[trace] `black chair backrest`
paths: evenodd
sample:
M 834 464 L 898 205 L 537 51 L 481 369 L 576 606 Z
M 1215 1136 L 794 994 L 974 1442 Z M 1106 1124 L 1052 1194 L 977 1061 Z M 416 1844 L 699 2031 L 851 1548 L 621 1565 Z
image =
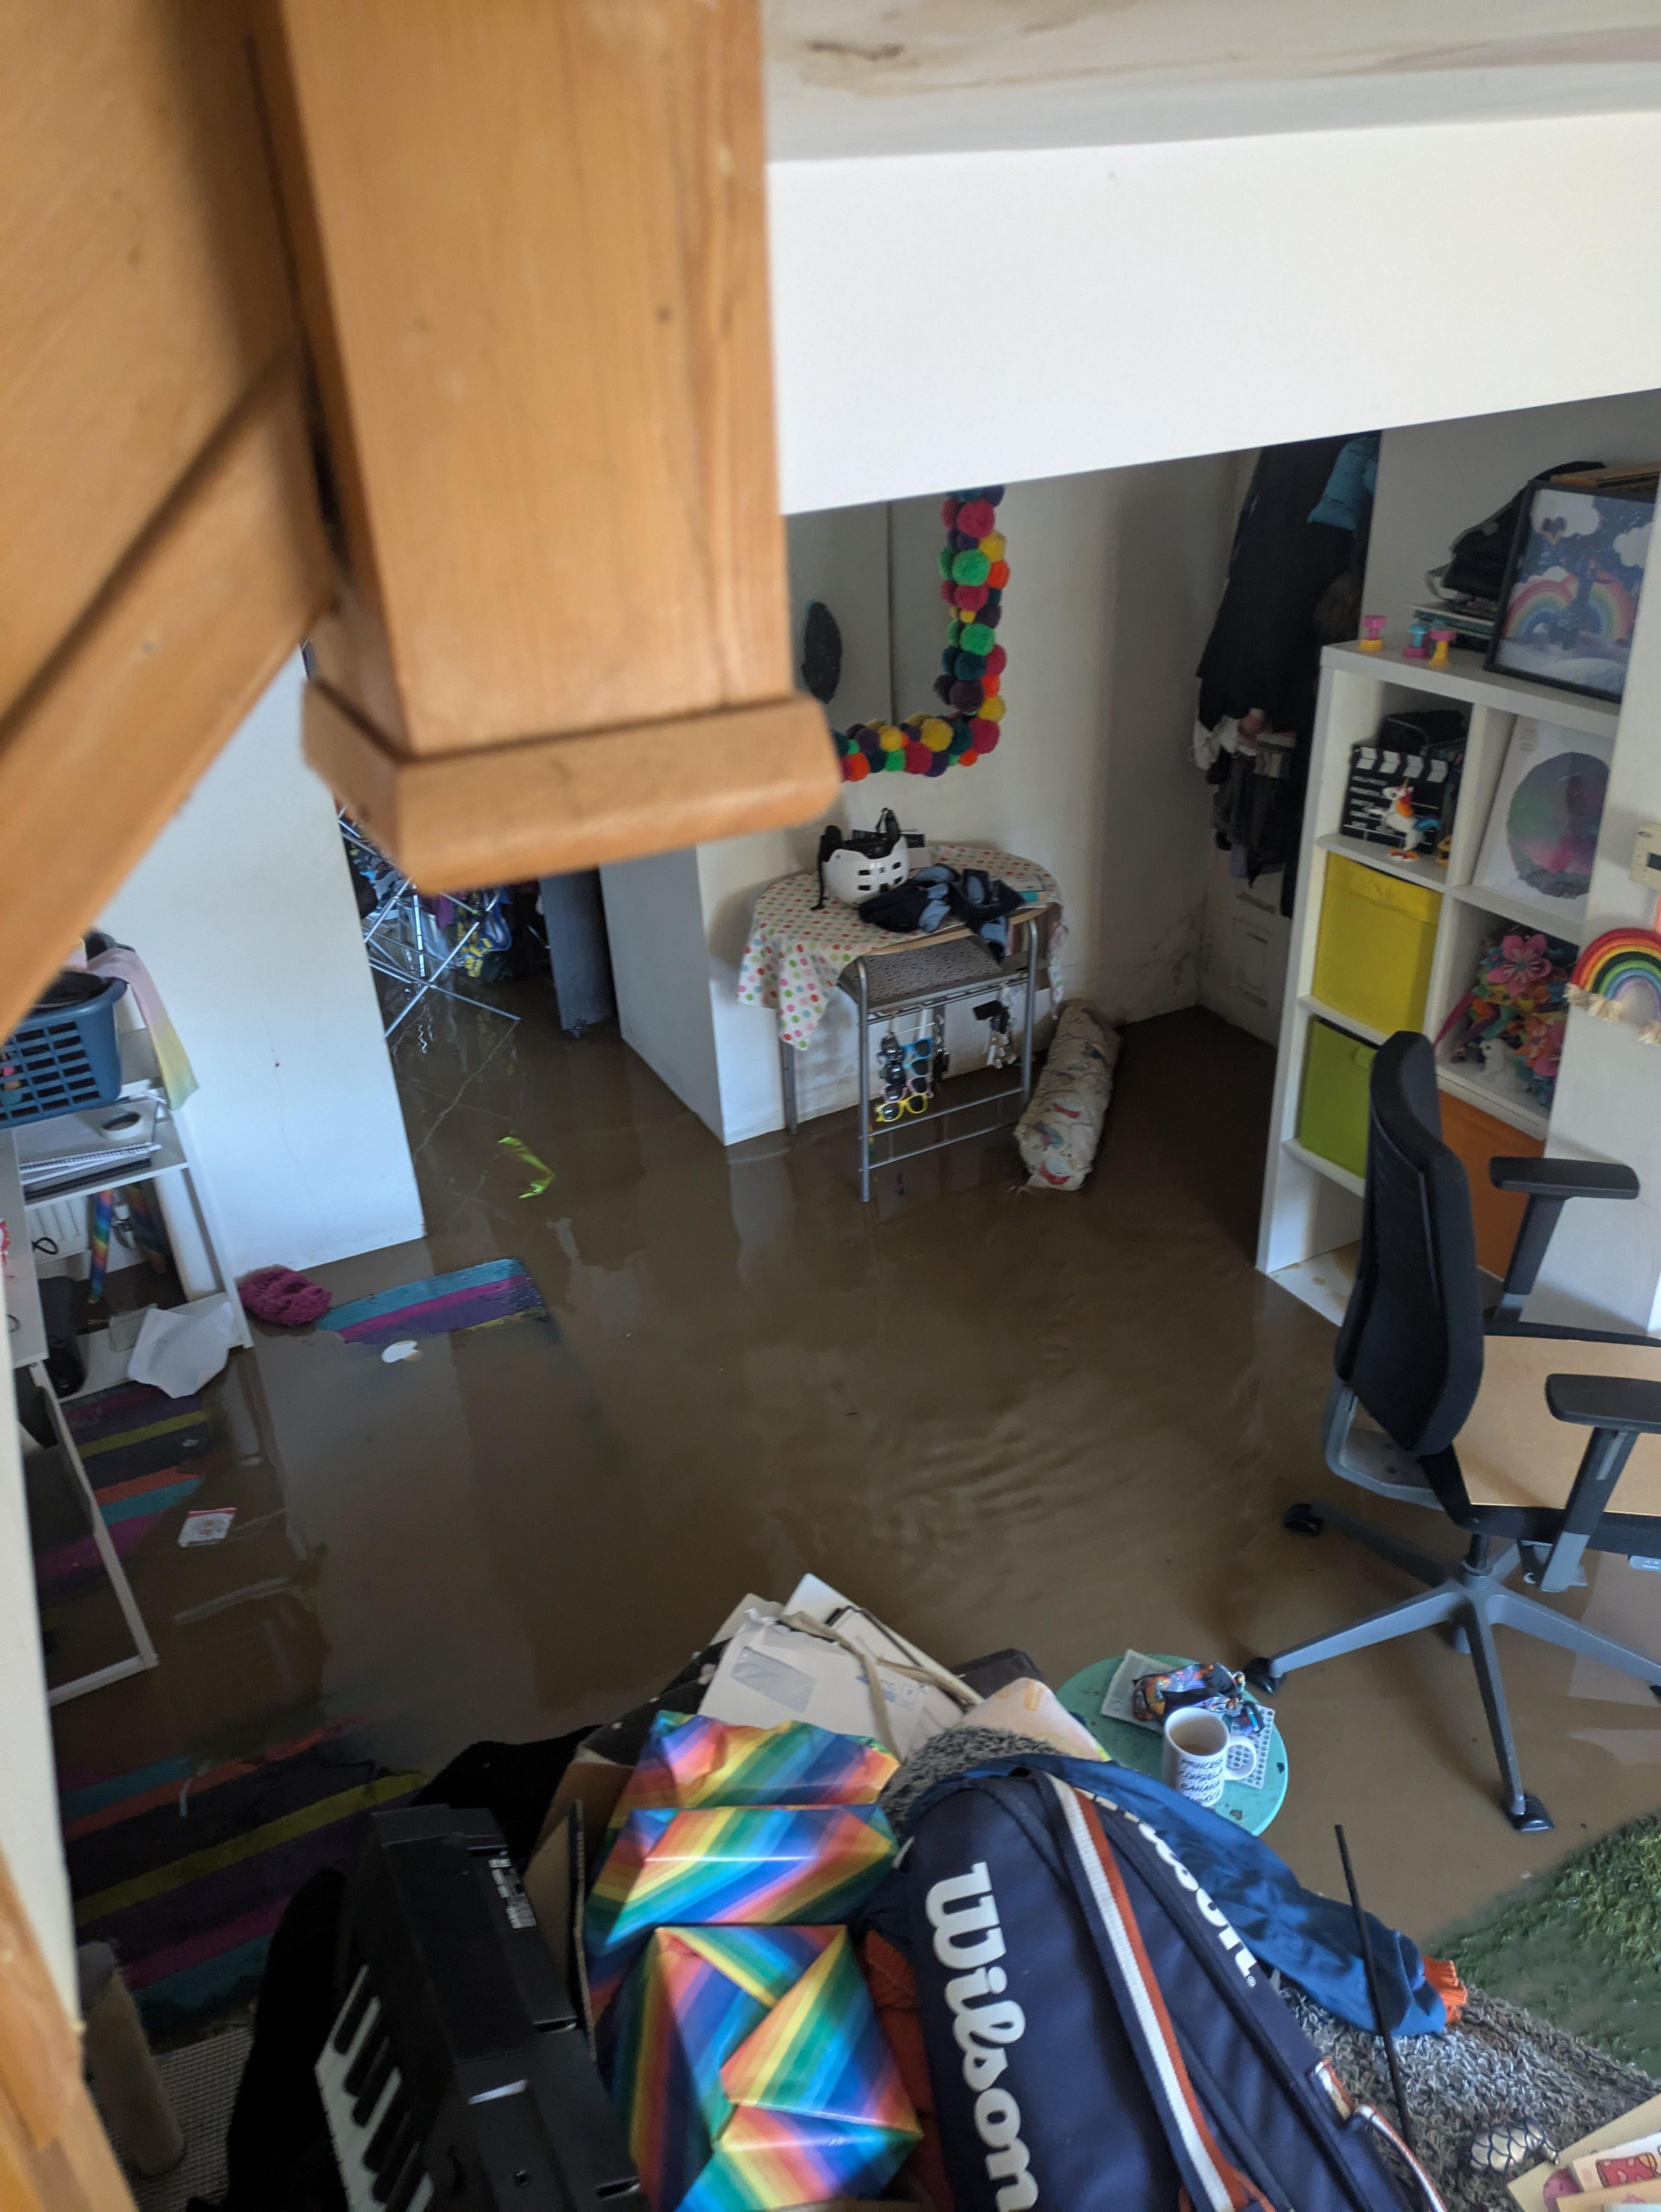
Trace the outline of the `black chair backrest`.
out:
M 1460 1161 L 1442 1140 L 1433 1048 L 1419 1031 L 1394 1034 L 1378 1051 L 1371 1078 L 1367 1163 L 1357 1275 L 1335 1353 L 1337 1374 L 1398 1446 L 1416 1456 L 1431 1456 L 1451 1444 L 1471 1409 L 1482 1379 L 1483 1322 L 1469 1185 Z

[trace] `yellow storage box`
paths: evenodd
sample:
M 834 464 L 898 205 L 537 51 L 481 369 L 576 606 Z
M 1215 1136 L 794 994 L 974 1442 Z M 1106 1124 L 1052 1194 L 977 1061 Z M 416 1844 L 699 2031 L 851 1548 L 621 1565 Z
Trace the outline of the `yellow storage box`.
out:
M 1404 881 L 1339 855 L 1327 854 L 1313 983 L 1314 994 L 1325 1006 L 1385 1033 L 1422 1028 L 1440 894 L 1427 884 Z
M 1360 1177 L 1365 1175 L 1368 1121 L 1368 1090 L 1376 1048 L 1317 1018 L 1309 1025 L 1297 1137 L 1301 1146 Z

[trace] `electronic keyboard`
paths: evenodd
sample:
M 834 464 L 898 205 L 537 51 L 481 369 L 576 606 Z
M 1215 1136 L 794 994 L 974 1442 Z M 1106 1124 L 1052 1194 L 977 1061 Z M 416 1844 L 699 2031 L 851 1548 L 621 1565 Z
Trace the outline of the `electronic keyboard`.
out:
M 592 2059 L 579 1995 L 540 1933 L 496 1822 L 488 1814 L 438 1807 L 377 1813 L 349 1890 L 341 1949 L 345 2000 L 314 2069 L 350 2212 L 587 2212 L 600 2205 L 647 2212 L 624 2131 Z

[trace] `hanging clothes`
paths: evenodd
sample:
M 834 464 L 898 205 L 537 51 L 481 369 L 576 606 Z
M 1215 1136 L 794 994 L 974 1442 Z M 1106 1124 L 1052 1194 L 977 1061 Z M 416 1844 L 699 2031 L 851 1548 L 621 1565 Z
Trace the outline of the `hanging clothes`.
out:
M 1213 820 L 1220 845 L 1231 850 L 1236 872 L 1254 881 L 1258 874 L 1282 870 L 1281 910 L 1291 912 L 1322 645 L 1355 635 L 1379 441 L 1377 433 L 1268 447 L 1260 457 L 1238 518 L 1222 600 L 1201 662 L 1196 752 L 1217 793 Z

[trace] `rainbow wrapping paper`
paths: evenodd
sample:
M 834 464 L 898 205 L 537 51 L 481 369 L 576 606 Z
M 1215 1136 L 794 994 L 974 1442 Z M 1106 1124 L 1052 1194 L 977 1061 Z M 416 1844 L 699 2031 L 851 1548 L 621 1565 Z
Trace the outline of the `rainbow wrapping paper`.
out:
M 800 1722 L 764 1729 L 660 1712 L 611 1823 L 617 1828 L 635 1811 L 670 1807 L 766 1805 L 873 1804 L 899 1765 L 891 1753 L 872 1744 Z
M 826 1923 L 843 1919 L 861 1902 L 888 1866 L 895 1848 L 891 1831 L 875 1806 L 845 1806 L 648 1808 L 628 1815 L 607 1856 L 587 1901 L 585 1934 L 591 2000 L 596 2017 L 605 2010 L 650 1932 L 659 1927 L 776 1926 L 794 1922 Z
M 793 1926 L 771 1928 L 664 1927 L 654 1931 L 617 2009 L 611 2083 L 630 2131 L 630 2148 L 655 2212 L 756 2212 L 879 2191 L 921 2135 L 843 1928 Z

